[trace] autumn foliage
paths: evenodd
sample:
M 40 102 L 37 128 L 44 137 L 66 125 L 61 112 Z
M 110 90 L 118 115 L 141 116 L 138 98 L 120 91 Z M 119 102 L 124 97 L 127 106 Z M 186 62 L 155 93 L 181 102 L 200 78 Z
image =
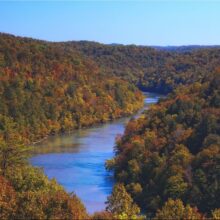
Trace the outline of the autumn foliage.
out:
M 113 169 L 116 180 L 124 185 L 134 200 L 142 209 L 146 213 L 150 216 L 154 216 L 157 211 L 156 219 L 166 218 L 174 218 L 175 214 L 171 215 L 164 211 L 157 212 L 164 204 L 168 200 L 165 208 L 173 203 L 170 199 L 177 200 L 180 206 L 182 206 L 182 202 L 193 207 L 197 207 L 198 211 L 206 215 L 206 217 L 211 216 L 211 212 L 219 207 L 220 179 L 219 167 L 220 161 L 220 92 L 219 88 L 220 82 L 220 74 L 217 72 L 205 77 L 202 83 L 196 83 L 189 86 L 181 87 L 171 94 L 165 100 L 161 100 L 158 104 L 153 106 L 140 118 L 129 122 L 125 131 L 124 136 L 117 140 L 116 152 L 115 158 L 107 162 L 108 169 Z M 189 219 L 199 219 L 196 213 L 192 210 L 192 215 Z M 183 216 L 178 219 L 188 219 L 183 212 Z
M 0 114 L 11 118 L 18 124 L 21 135 L 29 141 L 36 141 L 50 134 L 67 131 L 100 123 L 131 114 L 138 110 L 143 104 L 143 97 L 136 87 L 115 76 L 107 76 L 102 73 L 102 69 L 91 59 L 85 58 L 80 52 L 73 48 L 61 43 L 52 43 L 25 38 L 14 37 L 13 35 L 0 34 Z
M 177 49 L 173 51 L 162 50 L 148 47 L 113 45 L 106 45 L 90 42 L 75 42 L 55 43 L 13 36 L 6 34 L 0 34 L 0 219 L 9 219 L 131 219 L 144 218 L 140 213 L 156 219 L 199 219 L 208 218 L 219 219 L 220 189 L 220 173 L 219 169 L 220 159 L 220 76 L 219 72 L 220 60 L 220 48 L 184 49 Z M 29 149 L 25 144 L 37 141 L 47 136 L 60 132 L 66 132 L 104 122 L 132 114 L 143 106 L 143 97 L 139 89 L 167 94 L 170 95 L 153 106 L 138 119 L 132 119 L 126 127 L 124 135 L 116 137 L 115 157 L 106 163 L 107 168 L 114 171 L 116 183 L 112 193 L 108 198 L 106 211 L 95 213 L 91 218 L 86 212 L 85 208 L 75 194 L 69 194 L 54 180 L 50 180 L 38 169 L 31 167 L 28 163 Z

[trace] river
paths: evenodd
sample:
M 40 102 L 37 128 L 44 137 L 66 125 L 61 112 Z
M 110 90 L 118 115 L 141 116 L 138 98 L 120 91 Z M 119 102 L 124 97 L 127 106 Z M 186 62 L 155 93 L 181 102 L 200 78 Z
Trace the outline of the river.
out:
M 59 184 L 63 186 L 67 192 L 75 192 L 76 194 L 82 201 L 86 207 L 89 213 L 93 213 L 96 211 L 100 211 L 105 209 L 105 202 L 112 189 L 114 183 L 113 178 L 111 173 L 106 171 L 104 165 L 105 161 L 113 157 L 114 156 L 113 149 L 115 143 L 115 139 L 118 134 L 123 134 L 125 126 L 131 117 L 125 117 L 111 122 L 94 127 L 81 129 L 69 134 L 63 134 L 52 136 L 35 146 L 35 155 L 29 160 L 33 166 L 42 167 L 45 173 L 50 179 L 55 178 Z M 143 93 L 146 97 L 144 107 L 133 117 L 137 117 L 152 104 L 156 103 L 160 97 L 160 95 L 152 93 Z

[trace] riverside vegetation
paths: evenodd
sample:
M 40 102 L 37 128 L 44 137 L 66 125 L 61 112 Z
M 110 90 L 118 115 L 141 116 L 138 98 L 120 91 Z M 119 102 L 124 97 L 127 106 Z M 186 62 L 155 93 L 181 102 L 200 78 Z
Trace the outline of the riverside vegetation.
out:
M 220 218 L 220 173 L 219 169 L 220 163 L 220 89 L 220 48 L 193 48 L 183 52 L 178 50 L 170 51 L 146 47 L 113 45 L 105 45 L 89 42 L 79 42 L 53 43 L 1 34 L 0 39 L 0 175 L 0 219 L 110 219 L 145 218 L 139 214 L 141 210 L 147 217 L 152 217 L 156 219 L 189 219 Z M 134 113 L 143 105 L 143 97 L 139 89 L 169 94 L 167 98 L 154 105 L 139 118 L 129 122 L 123 136 L 117 138 L 114 158 L 106 162 L 106 168 L 114 171 L 116 183 L 112 193 L 108 198 L 106 211 L 96 213 L 92 216 L 88 216 L 85 208 L 76 195 L 66 193 L 62 187 L 53 180 L 49 180 L 39 169 L 31 167 L 28 163 L 28 159 L 30 150 L 27 146 L 32 142 L 41 139 L 50 134 L 67 131 L 103 122 Z

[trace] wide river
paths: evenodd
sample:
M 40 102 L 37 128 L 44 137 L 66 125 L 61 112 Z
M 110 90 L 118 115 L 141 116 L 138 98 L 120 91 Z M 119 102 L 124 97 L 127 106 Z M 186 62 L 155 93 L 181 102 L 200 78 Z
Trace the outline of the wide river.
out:
M 91 128 L 85 128 L 75 131 L 70 134 L 63 134 L 52 136 L 35 146 L 35 153 L 31 160 L 31 164 L 38 167 L 42 167 L 45 173 L 50 179 L 55 178 L 59 184 L 60 184 L 69 192 L 75 192 L 76 194 L 82 201 L 86 207 L 88 212 L 91 213 L 105 209 L 105 202 L 112 189 L 114 183 L 112 174 L 106 171 L 104 165 L 106 160 L 112 158 L 114 155 L 113 151 L 115 143 L 115 139 L 118 134 L 123 134 L 126 124 L 131 117 L 127 117 Z M 152 93 L 144 93 L 146 97 L 145 100 L 145 106 L 135 115 L 132 117 L 137 117 L 152 104 L 156 103 L 160 97 L 160 95 Z

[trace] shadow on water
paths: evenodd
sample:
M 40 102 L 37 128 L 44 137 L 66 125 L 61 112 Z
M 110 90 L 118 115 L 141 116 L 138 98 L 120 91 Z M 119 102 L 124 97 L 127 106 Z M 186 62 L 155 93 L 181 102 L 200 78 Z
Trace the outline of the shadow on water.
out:
M 50 137 L 42 142 L 35 145 L 35 154 L 30 161 L 35 166 L 43 168 L 46 175 L 50 178 L 54 178 L 69 192 L 75 192 L 85 205 L 89 213 L 102 210 L 105 208 L 105 202 L 112 189 L 114 182 L 113 176 L 111 172 L 107 172 L 104 165 L 106 160 L 112 158 L 114 155 L 113 150 L 116 136 L 123 133 L 125 126 L 130 119 L 130 117 L 126 117 L 104 124 L 89 128 L 81 129 L 76 131 L 72 134 L 63 134 Z M 133 117 L 139 117 L 143 111 L 147 109 L 150 105 L 156 103 L 161 96 L 151 93 L 143 93 L 146 95 L 145 102 L 145 106 L 136 114 L 132 116 Z

